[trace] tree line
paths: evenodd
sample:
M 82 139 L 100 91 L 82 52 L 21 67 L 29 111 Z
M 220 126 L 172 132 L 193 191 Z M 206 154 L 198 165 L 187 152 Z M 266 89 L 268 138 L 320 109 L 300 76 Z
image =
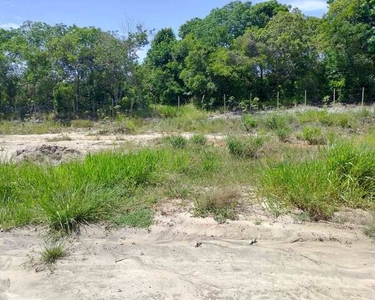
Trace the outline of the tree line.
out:
M 44 23 L 27 21 L 20 28 L 7 30 L 0 29 L 0 118 L 23 118 L 37 114 L 51 113 L 58 119 L 80 117 L 95 118 L 114 115 L 118 111 L 144 110 L 151 104 L 162 104 L 175 105 L 179 102 L 193 102 L 200 107 L 208 109 L 223 106 L 223 97 L 227 97 L 228 106 L 246 106 L 254 102 L 263 105 L 276 101 L 276 94 L 283 95 L 291 103 L 298 101 L 303 93 L 309 94 L 309 101 L 319 103 L 332 101 L 332 89 L 337 101 L 348 103 L 355 102 L 360 91 L 366 90 L 366 101 L 375 100 L 375 0 L 330 0 L 328 13 L 321 18 L 306 16 L 298 10 L 272 0 L 254 5 L 250 2 L 233 1 L 221 8 L 215 9 L 206 17 L 192 19 L 181 26 L 177 36 L 171 28 L 163 28 L 154 35 L 146 57 L 141 64 L 138 58 L 138 51 L 146 46 L 152 34 L 140 26 L 122 33 L 104 31 L 99 28 L 71 26 L 60 24 L 52 26 Z

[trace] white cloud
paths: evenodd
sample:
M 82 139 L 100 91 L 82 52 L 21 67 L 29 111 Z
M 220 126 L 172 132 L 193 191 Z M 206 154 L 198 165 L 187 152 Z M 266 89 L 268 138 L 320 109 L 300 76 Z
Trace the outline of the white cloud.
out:
M 300 10 L 305 12 L 322 11 L 322 10 L 326 11 L 328 6 L 327 1 L 325 0 L 304 0 L 300 1 L 291 1 L 287 3 L 289 4 L 293 7 L 299 8 Z
M 4 24 L 0 24 L 0 28 L 7 29 L 7 30 L 12 28 L 16 29 L 20 27 L 20 25 L 15 23 L 2 23 Z

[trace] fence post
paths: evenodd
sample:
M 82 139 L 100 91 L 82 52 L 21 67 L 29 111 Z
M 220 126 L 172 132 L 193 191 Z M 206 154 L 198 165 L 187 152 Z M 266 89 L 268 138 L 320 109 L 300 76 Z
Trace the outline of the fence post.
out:
M 305 95 L 304 99 L 305 103 L 305 106 L 307 106 L 307 90 L 305 90 Z
M 224 113 L 226 113 L 226 94 L 224 94 Z
M 279 106 L 280 102 L 279 104 L 280 100 L 280 93 L 278 90 L 277 95 L 277 109 L 279 109 Z
M 253 110 L 252 109 L 252 93 L 250 93 L 250 98 L 249 107 L 249 111 Z
M 365 89 L 363 86 L 362 91 L 362 100 L 361 105 L 364 106 L 365 94 Z
M 333 99 L 333 103 L 335 106 L 336 100 L 336 88 L 334 88 Z
M 180 109 L 180 96 L 178 96 L 178 109 Z

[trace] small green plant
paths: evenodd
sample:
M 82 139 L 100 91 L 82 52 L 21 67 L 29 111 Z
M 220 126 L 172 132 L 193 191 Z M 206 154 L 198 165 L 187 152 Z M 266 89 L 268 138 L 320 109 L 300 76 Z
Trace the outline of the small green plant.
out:
M 41 257 L 42 262 L 49 265 L 52 264 L 56 263 L 56 261 L 60 259 L 66 255 L 66 252 L 64 248 L 64 244 L 63 243 L 55 242 L 56 243 L 52 243 L 52 245 L 47 245 L 45 246 L 43 251 Z
M 244 115 L 242 119 L 243 123 L 244 126 L 247 132 L 249 132 L 253 130 L 257 125 L 257 123 L 255 119 L 250 115 Z
M 194 145 L 197 145 L 202 146 L 206 145 L 207 141 L 207 139 L 204 135 L 200 134 L 196 134 L 194 135 L 190 138 L 190 142 Z
M 255 137 L 243 138 L 231 136 L 232 137 L 228 137 L 226 141 L 229 151 L 233 156 L 241 158 L 254 158 L 258 156 L 260 148 L 263 146 L 264 142 L 263 138 L 259 137 Z
M 170 136 L 165 138 L 166 141 L 175 149 L 182 149 L 186 148 L 188 142 L 186 138 L 180 135 L 176 135 L 174 136 Z
M 323 145 L 327 143 L 326 139 L 323 135 L 321 129 L 317 127 L 304 127 L 302 130 L 302 135 L 303 139 L 307 141 L 310 145 Z
M 219 223 L 225 223 L 227 219 L 234 220 L 238 217 L 237 216 L 235 210 L 238 204 L 239 194 L 236 190 L 232 189 L 217 189 L 210 192 L 205 193 L 202 198 L 198 199 L 195 203 L 195 208 L 194 212 L 195 216 L 202 217 L 213 216 L 215 220 Z

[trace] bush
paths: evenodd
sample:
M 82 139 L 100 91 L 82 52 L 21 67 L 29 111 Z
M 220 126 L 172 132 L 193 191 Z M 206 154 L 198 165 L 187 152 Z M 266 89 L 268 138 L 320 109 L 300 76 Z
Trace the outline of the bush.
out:
M 237 137 L 235 137 L 231 136 L 233 137 L 228 137 L 226 141 L 229 151 L 233 156 L 241 158 L 254 158 L 258 156 L 260 148 L 263 146 L 264 142 L 262 138 L 258 137 L 243 138 Z
M 327 143 L 326 139 L 322 134 L 321 129 L 317 127 L 304 127 L 302 130 L 302 135 L 303 139 L 307 141 L 310 145 L 323 145 Z

